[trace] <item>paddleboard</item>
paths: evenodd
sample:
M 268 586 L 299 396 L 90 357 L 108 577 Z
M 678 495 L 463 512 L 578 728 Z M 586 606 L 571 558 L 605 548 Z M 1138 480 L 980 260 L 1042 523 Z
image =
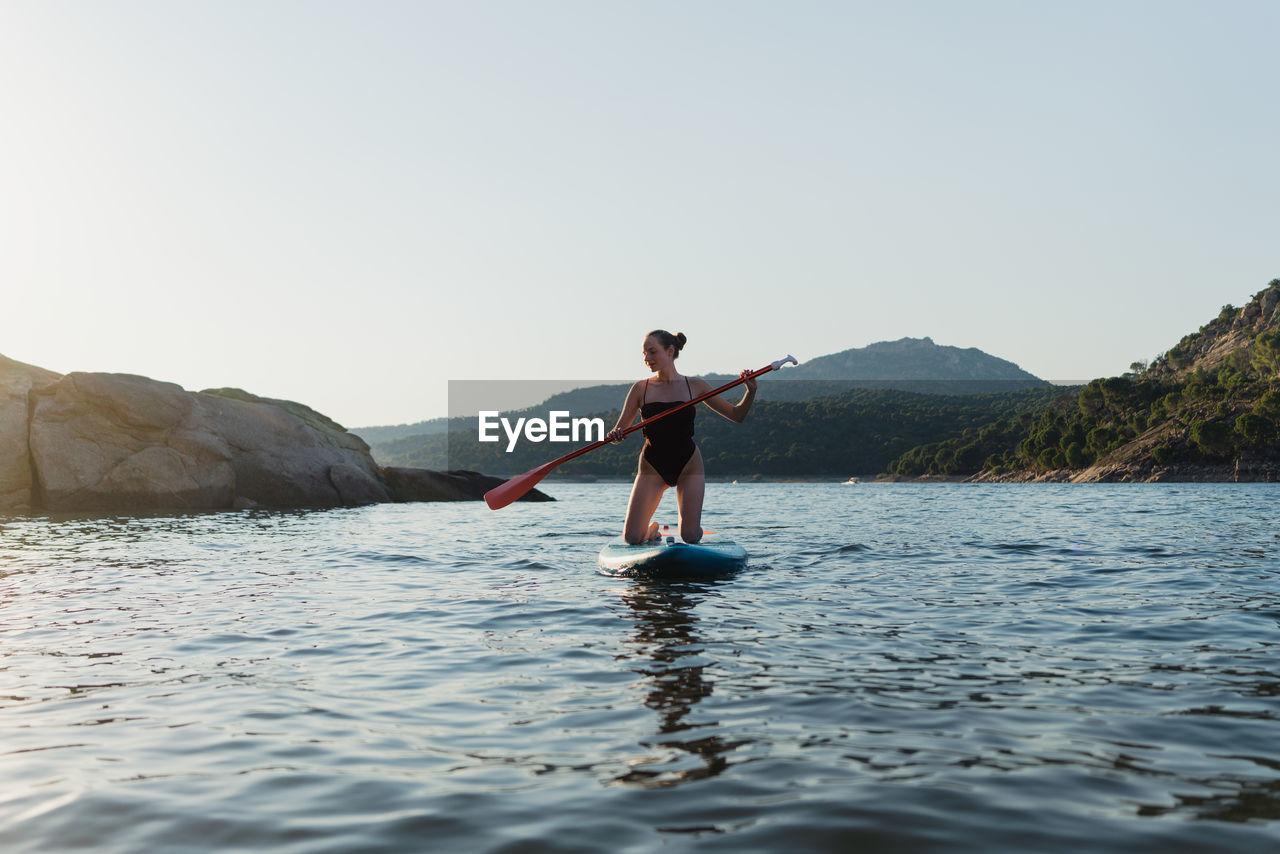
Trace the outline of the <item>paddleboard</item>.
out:
M 744 548 L 731 540 L 715 538 L 695 544 L 687 544 L 672 537 L 664 537 L 658 540 L 636 545 L 629 545 L 620 538 L 604 546 L 599 553 L 599 565 L 606 574 L 622 576 L 671 577 L 711 577 L 722 576 L 742 568 L 747 563 L 747 554 Z

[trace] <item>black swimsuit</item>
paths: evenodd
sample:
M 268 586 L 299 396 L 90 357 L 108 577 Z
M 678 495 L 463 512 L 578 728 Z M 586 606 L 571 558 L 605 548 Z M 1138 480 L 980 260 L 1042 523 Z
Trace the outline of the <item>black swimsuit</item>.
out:
M 696 407 L 690 406 L 641 429 L 646 438 L 641 457 L 650 464 L 668 486 L 675 486 L 682 471 L 697 449 L 693 439 Z M 687 402 L 683 401 L 644 403 L 642 397 L 641 416 L 646 419 Z M 686 376 L 686 387 L 691 400 L 693 396 Z M 647 379 L 644 393 L 647 397 Z

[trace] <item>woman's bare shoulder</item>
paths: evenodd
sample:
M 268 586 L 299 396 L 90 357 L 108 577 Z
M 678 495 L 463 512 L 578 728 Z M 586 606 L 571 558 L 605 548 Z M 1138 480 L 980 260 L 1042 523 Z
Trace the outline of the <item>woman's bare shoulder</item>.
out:
M 630 386 L 626 396 L 628 400 L 635 398 L 638 399 L 642 392 L 648 380 L 643 379 L 637 381 Z
M 700 377 L 691 376 L 688 377 L 691 387 L 695 394 L 695 396 L 703 394 L 711 390 L 711 386 L 708 381 Z

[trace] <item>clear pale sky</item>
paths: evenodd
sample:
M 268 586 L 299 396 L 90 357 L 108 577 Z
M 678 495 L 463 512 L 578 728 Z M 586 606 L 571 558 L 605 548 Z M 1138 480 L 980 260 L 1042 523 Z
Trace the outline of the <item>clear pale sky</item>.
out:
M 1280 277 L 1280 67 L 1275 62 L 1280 2 L 606 2 L 269 2 L 0 0 L 0 354 L 53 369 L 139 372 L 193 389 L 224 385 L 302 401 L 351 426 L 409 422 L 444 414 L 448 379 L 639 379 L 642 334 L 658 326 L 690 336 L 680 367 L 690 374 L 760 366 L 789 352 L 802 359 L 908 335 L 991 352 L 1049 380 L 1078 380 L 1121 373 Z

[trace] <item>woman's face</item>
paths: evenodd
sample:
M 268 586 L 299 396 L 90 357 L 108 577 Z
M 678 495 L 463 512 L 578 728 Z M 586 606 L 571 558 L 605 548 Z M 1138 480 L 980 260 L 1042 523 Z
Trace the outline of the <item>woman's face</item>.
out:
M 643 348 L 643 359 L 651 372 L 657 372 L 671 363 L 673 356 L 671 347 L 664 348 L 654 336 L 649 336 L 644 339 Z

